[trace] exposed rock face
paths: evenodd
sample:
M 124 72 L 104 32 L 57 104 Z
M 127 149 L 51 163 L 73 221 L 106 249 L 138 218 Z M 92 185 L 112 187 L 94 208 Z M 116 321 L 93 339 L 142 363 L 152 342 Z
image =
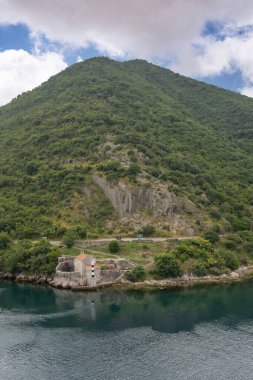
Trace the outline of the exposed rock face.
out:
M 104 192 L 106 196 L 111 202 L 114 208 L 121 217 L 128 217 L 143 211 L 150 211 L 155 216 L 161 216 L 169 218 L 167 219 L 172 219 L 174 215 L 178 213 L 184 206 L 184 202 L 180 200 L 172 193 L 165 188 L 160 187 L 159 189 L 150 186 L 150 187 L 129 184 L 121 181 L 113 187 L 106 179 L 97 175 L 93 175 L 93 180 Z

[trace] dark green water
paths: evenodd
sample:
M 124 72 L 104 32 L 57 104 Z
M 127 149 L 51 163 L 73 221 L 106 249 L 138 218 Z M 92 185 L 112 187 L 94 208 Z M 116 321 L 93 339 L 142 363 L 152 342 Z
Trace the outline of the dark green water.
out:
M 118 291 L 110 289 L 94 293 L 78 293 L 24 285 L 17 285 L 5 282 L 0 284 L 0 379 L 39 379 L 91 379 L 95 380 L 134 379 L 181 379 L 211 379 L 253 379 L 253 282 L 147 293 Z

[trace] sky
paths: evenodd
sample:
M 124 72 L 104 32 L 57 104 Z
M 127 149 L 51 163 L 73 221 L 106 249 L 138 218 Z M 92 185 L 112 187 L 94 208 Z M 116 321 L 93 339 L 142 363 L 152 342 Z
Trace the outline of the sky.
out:
M 39 85 L 50 77 L 72 64 L 94 56 L 106 56 L 120 61 L 139 58 L 170 69 L 178 73 L 253 97 L 253 0 L 99 0 L 0 0 L 0 105 L 6 104 L 18 95 Z

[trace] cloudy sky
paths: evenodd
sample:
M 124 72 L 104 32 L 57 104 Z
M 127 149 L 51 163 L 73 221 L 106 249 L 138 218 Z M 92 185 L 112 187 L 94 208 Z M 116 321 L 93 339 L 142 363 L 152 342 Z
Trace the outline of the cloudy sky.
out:
M 94 56 L 104 55 L 119 60 L 126 60 L 134 58 L 141 58 L 168 68 L 180 73 L 253 97 L 253 0 L 247 0 L 52 0 L 0 0 L 0 105 L 5 104 L 19 94 L 35 87 L 72 63 Z

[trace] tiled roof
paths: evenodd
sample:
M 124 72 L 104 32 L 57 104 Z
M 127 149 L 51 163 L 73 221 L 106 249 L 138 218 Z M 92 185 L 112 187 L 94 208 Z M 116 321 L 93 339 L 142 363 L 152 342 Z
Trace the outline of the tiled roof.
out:
M 79 260 L 81 261 L 87 258 L 89 256 L 86 254 L 82 253 L 74 259 Z

